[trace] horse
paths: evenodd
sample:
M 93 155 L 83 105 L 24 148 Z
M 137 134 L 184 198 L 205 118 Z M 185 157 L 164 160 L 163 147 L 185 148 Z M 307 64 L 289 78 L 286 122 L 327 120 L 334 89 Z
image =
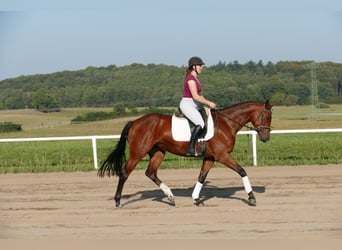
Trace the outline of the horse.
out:
M 185 156 L 187 151 L 188 142 L 180 142 L 173 139 L 171 132 L 171 126 L 172 116 L 155 113 L 151 113 L 140 117 L 133 121 L 129 121 L 124 127 L 119 140 L 115 148 L 108 156 L 99 169 L 97 175 L 100 177 L 117 175 L 119 177 L 117 188 L 114 198 L 116 207 L 122 207 L 120 202 L 124 185 L 129 176 L 139 162 L 148 154 L 149 156 L 149 164 L 144 174 L 155 183 L 164 193 L 172 205 L 175 205 L 175 198 L 170 188 L 158 178 L 157 172 L 167 152 L 180 156 Z M 264 102 L 245 102 L 219 109 L 214 109 L 210 110 L 214 123 L 214 135 L 210 140 L 206 141 L 206 149 L 203 155 L 199 156 L 203 158 L 201 169 L 196 183 L 193 190 L 192 197 L 196 205 L 201 204 L 200 192 L 208 174 L 215 161 L 221 163 L 239 174 L 242 179 L 245 191 L 248 196 L 248 204 L 251 206 L 256 206 L 256 199 L 246 171 L 231 156 L 236 140 L 236 135 L 244 126 L 256 131 L 259 139 L 263 142 L 267 142 L 270 138 L 272 114 L 272 108 L 274 104 L 268 100 Z M 125 155 L 126 141 L 129 145 L 129 155 L 127 160 Z M 251 123 L 254 126 L 248 126 L 247 123 Z

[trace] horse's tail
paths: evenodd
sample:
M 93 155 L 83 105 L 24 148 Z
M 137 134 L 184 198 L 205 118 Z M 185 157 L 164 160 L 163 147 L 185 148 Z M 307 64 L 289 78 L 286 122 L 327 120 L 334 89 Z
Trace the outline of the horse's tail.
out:
M 116 146 L 116 147 L 108 156 L 99 169 L 97 175 L 101 177 L 103 177 L 106 175 L 111 176 L 117 175 L 118 177 L 121 173 L 122 166 L 126 163 L 126 154 L 125 156 L 126 143 L 128 136 L 129 131 L 132 125 L 133 125 L 133 121 L 129 121 L 125 126 L 123 130 L 122 131 L 120 139 Z

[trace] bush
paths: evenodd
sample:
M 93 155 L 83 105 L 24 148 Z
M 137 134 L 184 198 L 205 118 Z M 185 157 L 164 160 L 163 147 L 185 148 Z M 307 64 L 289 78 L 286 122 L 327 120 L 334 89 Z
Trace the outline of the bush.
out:
M 285 99 L 285 105 L 287 106 L 296 105 L 298 103 L 299 97 L 298 97 L 294 95 L 288 95 Z
M 13 123 L 11 122 L 1 122 L 0 125 L 0 133 L 17 132 L 22 130 L 22 125 Z
M 315 106 L 318 108 L 329 108 L 330 106 L 328 104 L 324 103 L 321 102 L 322 103 L 318 103 L 320 104 Z
M 111 119 L 115 118 L 117 116 L 112 112 L 106 112 L 101 111 L 97 112 L 89 112 L 84 115 L 80 115 L 70 121 L 74 123 L 77 122 L 82 122 L 97 121 Z
M 325 99 L 325 102 L 331 104 L 342 104 L 342 94 L 341 96 L 337 96 L 329 97 Z

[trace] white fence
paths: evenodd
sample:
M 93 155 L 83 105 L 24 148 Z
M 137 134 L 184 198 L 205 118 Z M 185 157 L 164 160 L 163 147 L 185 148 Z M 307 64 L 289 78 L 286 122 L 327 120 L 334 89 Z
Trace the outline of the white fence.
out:
M 93 153 L 94 165 L 95 169 L 98 169 L 97 149 L 97 145 L 96 140 L 99 139 L 119 139 L 121 135 L 113 135 L 109 136 L 83 136 L 61 137 L 53 137 L 31 138 L 20 138 L 0 139 L 0 142 L 21 142 L 44 141 L 55 141 L 76 140 L 91 140 L 92 142 Z M 311 129 L 289 130 L 275 130 L 271 131 L 272 134 L 276 134 L 299 133 L 315 133 L 338 132 L 342 132 L 342 128 L 337 128 L 333 129 Z M 254 131 L 239 131 L 238 134 L 252 134 L 253 158 L 253 165 L 257 167 L 257 133 Z

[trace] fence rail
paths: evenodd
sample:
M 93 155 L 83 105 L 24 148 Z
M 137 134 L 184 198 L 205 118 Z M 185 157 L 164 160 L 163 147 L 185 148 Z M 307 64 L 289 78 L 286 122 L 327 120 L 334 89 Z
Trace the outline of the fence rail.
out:
M 91 140 L 92 144 L 94 164 L 94 169 L 98 169 L 97 149 L 97 145 L 96 141 L 99 139 L 119 139 L 121 135 L 109 135 L 99 136 L 93 135 L 95 136 L 81 136 L 59 137 L 52 137 L 30 138 L 16 138 L 0 139 L 0 143 L 3 142 L 22 142 L 45 141 L 55 141 L 76 140 Z M 307 129 L 285 130 L 275 130 L 271 131 L 272 134 L 276 134 L 299 133 L 317 133 L 338 132 L 342 132 L 342 128 L 337 128 L 333 129 Z M 238 131 L 238 135 L 248 134 L 252 134 L 253 156 L 253 165 L 257 167 L 257 133 L 254 131 Z

